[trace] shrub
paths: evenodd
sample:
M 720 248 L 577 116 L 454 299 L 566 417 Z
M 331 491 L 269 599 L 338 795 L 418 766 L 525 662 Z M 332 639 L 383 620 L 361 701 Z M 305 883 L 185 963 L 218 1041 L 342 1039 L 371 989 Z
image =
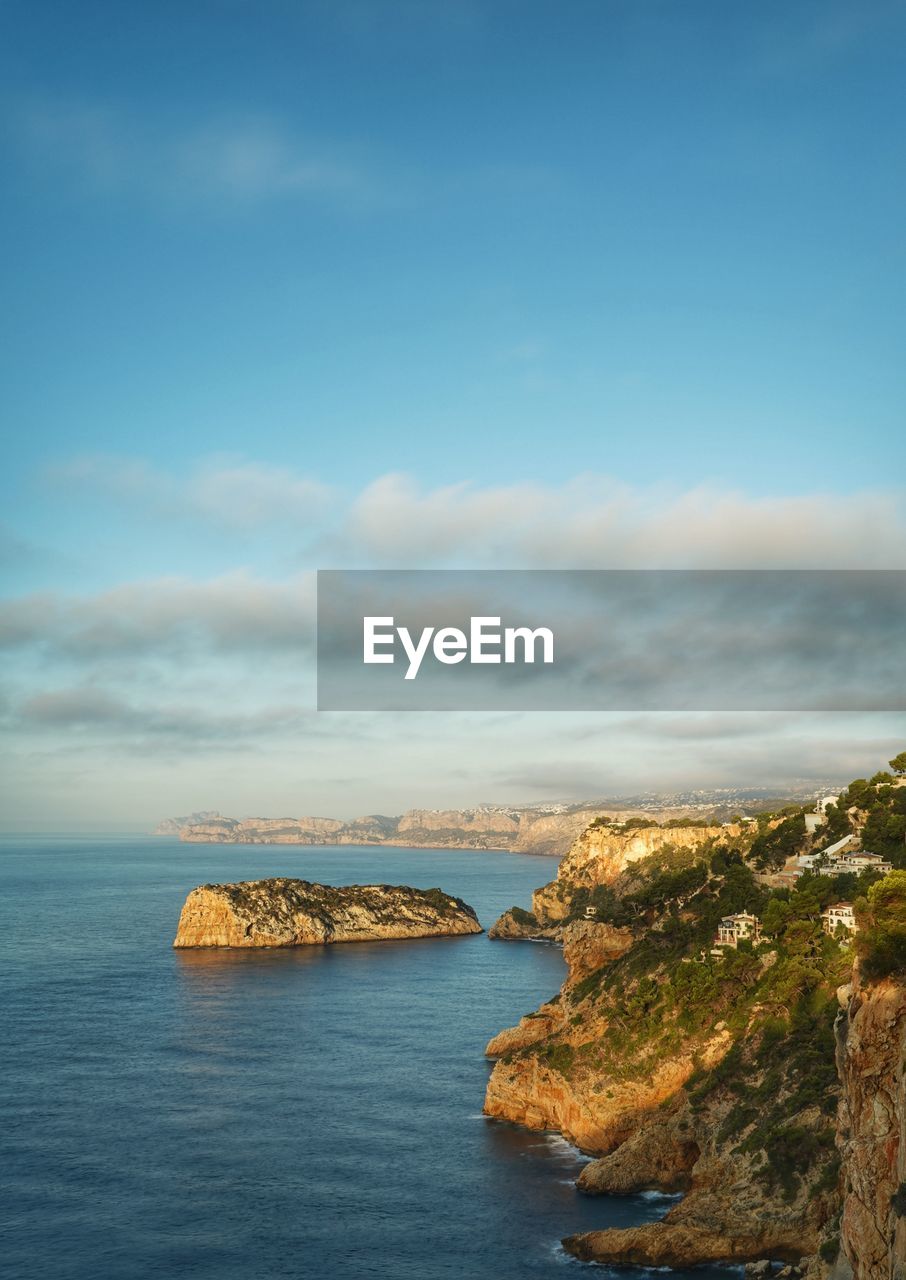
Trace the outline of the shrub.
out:
M 834 1263 L 837 1259 L 839 1253 L 840 1243 L 839 1236 L 833 1236 L 822 1243 L 819 1250 L 819 1253 L 822 1260 L 829 1263 Z

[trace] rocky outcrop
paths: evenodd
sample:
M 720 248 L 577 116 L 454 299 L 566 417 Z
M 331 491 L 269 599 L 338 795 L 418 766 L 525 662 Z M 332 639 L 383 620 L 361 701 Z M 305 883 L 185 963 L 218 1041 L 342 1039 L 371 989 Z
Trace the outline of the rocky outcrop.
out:
M 906 1058 L 906 987 L 891 979 L 863 986 L 857 976 L 852 986 L 841 990 L 842 1009 L 837 1022 L 837 1060 L 842 1086 L 838 1143 L 843 1163 L 844 1203 L 841 1224 L 841 1246 L 857 1280 L 902 1280 L 906 1275 Z
M 542 925 L 553 925 L 568 918 L 572 896 L 577 889 L 613 884 L 629 868 L 646 858 L 663 851 L 669 846 L 674 849 L 695 849 L 710 839 L 739 835 L 739 828 L 715 826 L 657 826 L 634 828 L 624 831 L 615 826 L 593 824 L 585 829 L 570 847 L 559 866 L 556 880 L 535 891 L 532 897 L 532 911 Z
M 580 1233 L 562 1241 L 567 1251 L 577 1257 L 602 1263 L 686 1267 L 712 1262 L 754 1262 L 764 1258 L 793 1263 L 819 1250 L 831 1205 L 829 1196 L 804 1186 L 788 1199 L 768 1189 L 758 1177 L 757 1165 L 751 1155 L 728 1153 L 714 1142 L 713 1125 L 696 1122 L 681 1099 L 668 1114 L 648 1118 L 630 1139 L 610 1156 L 585 1166 L 578 1185 L 582 1191 L 598 1194 L 628 1194 L 648 1189 L 687 1192 L 660 1221 L 631 1228 Z
M 565 929 L 589 921 L 572 921 L 573 901 L 577 891 L 613 884 L 637 863 L 650 856 L 668 850 L 693 850 L 717 836 L 732 837 L 741 833 L 738 826 L 657 826 L 633 828 L 623 831 L 617 826 L 596 821 L 584 828 L 570 846 L 559 866 L 556 879 L 535 891 L 532 896 L 531 912 L 515 906 L 502 914 L 489 931 L 489 937 L 507 940 L 565 940 Z M 614 957 L 606 954 L 601 963 Z
M 691 1184 L 691 1173 L 701 1157 L 701 1147 L 689 1122 L 687 1107 L 680 1104 L 662 1110 L 657 1123 L 642 1123 L 624 1143 L 607 1156 L 589 1162 L 582 1171 L 577 1182 L 578 1189 L 587 1194 L 625 1195 L 654 1190 L 669 1193 L 687 1191 Z
M 544 1039 L 562 1024 L 562 1011 L 553 1003 L 541 1005 L 537 1012 L 527 1015 L 514 1027 L 506 1029 L 497 1034 L 488 1044 L 485 1051 L 488 1057 L 496 1058 L 516 1051 L 520 1051 Z
M 666 1220 L 635 1227 L 584 1233 L 565 1238 L 562 1243 L 567 1252 L 584 1261 L 650 1267 L 688 1267 L 710 1263 L 759 1261 L 769 1253 L 772 1258 L 797 1263 L 802 1255 L 799 1237 L 781 1235 L 768 1241 L 764 1232 L 745 1235 L 730 1234 L 703 1226 L 691 1226 Z
M 335 887 L 315 884 L 302 880 L 281 878 L 216 885 L 202 885 L 189 893 L 181 913 L 174 946 L 178 948 L 219 947 L 285 947 L 301 945 L 474 934 L 483 931 L 471 906 L 436 889 L 425 891 L 403 886 L 376 885 Z
M 576 981 L 625 953 L 632 944 L 634 935 L 629 928 L 617 928 L 606 923 L 580 918 L 565 925 L 561 923 L 540 925 L 534 916 L 517 908 L 512 908 L 503 914 L 489 930 L 489 938 L 496 940 L 548 941 L 562 943 L 570 981 Z
M 561 937 L 561 928 L 557 925 L 542 926 L 533 915 L 518 908 L 511 908 L 502 914 L 487 933 L 491 940 L 521 941 L 544 941 L 559 942 Z
M 621 829 L 614 825 L 590 825 L 571 847 L 560 869 L 561 878 L 574 885 L 595 885 L 612 883 L 628 866 L 664 849 L 668 845 L 678 849 L 695 849 L 711 838 L 739 835 L 740 827 L 703 825 L 699 826 L 671 825 Z
M 538 1130 L 556 1129 L 589 1154 L 606 1154 L 627 1140 L 647 1115 L 678 1092 L 697 1067 L 718 1062 L 731 1042 L 723 1031 L 702 1046 L 653 1062 L 645 1078 L 625 1080 L 593 1070 L 563 1071 L 581 1044 L 593 1041 L 605 1027 L 589 1018 L 573 1019 L 570 1006 L 558 1001 L 541 1007 L 543 1018 L 524 1017 L 517 1027 L 497 1034 L 489 1043 L 485 1052 L 491 1057 L 503 1056 L 496 1062 L 486 1089 L 484 1114 Z M 556 1033 L 560 1041 L 552 1056 L 544 1052 L 519 1053 Z
M 629 950 L 634 940 L 632 929 L 615 927 L 604 922 L 581 919 L 569 924 L 560 930 L 564 957 L 568 970 L 568 982 L 573 983 L 623 955 Z

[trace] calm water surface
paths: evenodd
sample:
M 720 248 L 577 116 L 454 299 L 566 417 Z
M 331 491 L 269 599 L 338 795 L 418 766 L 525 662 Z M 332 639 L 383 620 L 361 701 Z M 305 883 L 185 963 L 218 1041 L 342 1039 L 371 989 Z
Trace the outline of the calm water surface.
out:
M 473 904 L 484 926 L 555 873 L 554 861 L 500 853 L 376 849 L 185 845 L 163 838 L 29 839 L 0 841 L 3 1027 L 3 1262 L 16 1280 L 267 1280 L 365 1277 L 480 1280 L 620 1274 L 568 1260 L 558 1246 L 561 1235 L 660 1217 L 668 1206 L 660 1198 L 585 1198 L 572 1188 L 583 1159 L 562 1140 L 480 1118 L 488 1067 L 482 1052 L 488 1038 L 558 990 L 564 966 L 556 948 L 489 942 L 485 936 L 260 952 L 173 952 L 171 945 L 183 896 L 197 883 L 287 874 L 333 883 L 389 882 L 441 887 Z M 702 1269 L 682 1275 L 728 1277 L 732 1270 Z

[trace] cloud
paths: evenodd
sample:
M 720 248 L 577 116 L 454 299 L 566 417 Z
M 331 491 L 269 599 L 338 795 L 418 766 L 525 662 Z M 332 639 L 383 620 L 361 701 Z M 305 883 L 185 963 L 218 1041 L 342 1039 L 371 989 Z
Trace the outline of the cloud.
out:
M 164 657 L 233 655 L 246 658 L 283 652 L 295 660 L 311 653 L 313 642 L 314 585 L 310 575 L 279 584 L 260 581 L 242 572 L 203 582 L 174 578 L 125 584 L 95 595 L 79 597 L 47 592 L 0 603 L 0 648 L 37 650 L 45 659 L 74 661 L 84 665 L 119 658 L 155 660 Z
M 43 101 L 26 105 L 12 119 L 18 142 L 33 163 L 89 189 L 107 194 L 140 195 L 166 204 L 205 202 L 239 208 L 275 200 L 317 200 L 358 206 L 387 200 L 389 189 L 351 148 L 306 135 L 276 117 L 246 114 L 176 120 L 135 118 L 111 105 L 80 102 Z
M 906 553 L 906 522 L 901 491 L 793 496 L 620 484 L 605 476 L 582 475 L 562 483 L 461 484 L 430 488 L 405 475 L 384 475 L 359 490 L 334 490 L 301 471 L 253 460 L 203 458 L 183 470 L 163 469 L 141 459 L 82 457 L 57 466 L 54 506 L 79 514 L 79 503 L 116 502 L 119 537 L 152 547 L 159 527 L 166 565 L 183 535 L 189 564 L 202 526 L 218 534 L 225 566 L 234 564 L 237 535 L 253 564 L 202 578 L 169 575 L 122 582 L 94 592 L 36 591 L 0 602 L 0 644 L 5 650 L 2 714 L 7 740 L 17 747 L 8 810 L 41 826 L 50 790 L 59 813 L 143 813 L 150 817 L 200 806 L 249 812 L 396 812 L 411 806 L 625 794 L 692 786 L 780 784 L 792 777 L 844 778 L 875 769 L 903 745 L 903 716 L 794 714 L 772 717 L 581 713 L 370 715 L 362 713 L 313 714 L 314 567 L 335 567 L 900 567 Z M 274 547 L 305 571 L 277 574 L 270 560 Z
M 289 704 L 267 705 L 251 712 L 217 712 L 173 701 L 163 705 L 149 705 L 115 695 L 104 689 L 83 686 L 47 691 L 26 698 L 10 715 L 10 720 L 24 728 L 85 732 L 100 730 L 143 739 L 165 740 L 172 745 L 228 741 L 245 750 L 264 734 L 269 738 L 303 733 L 317 735 L 319 728 L 309 708 Z
M 578 802 L 705 788 L 775 788 L 780 795 L 870 775 L 901 749 L 906 731 L 903 718 L 879 714 L 785 714 L 768 717 L 751 712 L 710 719 L 710 732 L 697 742 L 684 742 L 687 717 L 654 713 L 630 719 L 605 715 L 594 716 L 597 746 L 592 748 L 582 731 L 582 719 L 557 721 L 561 727 L 538 746 L 535 758 L 527 761 L 515 748 L 506 767 L 493 770 L 494 793 L 511 797 L 534 796 Z
M 219 529 L 244 533 L 279 528 L 306 534 L 306 566 L 345 565 L 357 567 L 626 568 L 899 568 L 906 560 L 906 505 L 902 489 L 845 494 L 757 495 L 706 486 L 683 490 L 662 485 L 626 485 L 604 475 L 582 475 L 560 483 L 519 483 L 480 486 L 466 481 L 429 489 L 401 472 L 382 475 L 357 492 L 344 492 L 306 474 L 260 462 L 203 457 L 184 473 L 166 472 L 140 459 L 92 454 L 58 462 L 46 475 L 72 499 L 81 491 L 115 500 L 132 512 L 203 521 Z
M 352 501 L 334 548 L 348 559 L 405 568 L 448 563 L 465 566 L 563 568 L 685 567 L 736 568 L 900 567 L 906 557 L 906 524 L 902 496 L 894 493 L 761 497 L 703 487 L 683 492 L 659 487 L 626 486 L 605 477 L 583 476 L 559 485 L 519 484 L 480 488 L 466 483 L 423 490 L 408 475 L 392 474 L 377 479 Z

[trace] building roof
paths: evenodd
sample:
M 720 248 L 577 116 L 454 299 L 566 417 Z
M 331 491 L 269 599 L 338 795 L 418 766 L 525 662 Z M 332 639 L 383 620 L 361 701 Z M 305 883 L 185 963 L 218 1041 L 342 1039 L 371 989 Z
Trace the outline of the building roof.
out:
M 833 855 L 851 843 L 854 838 L 852 834 L 843 837 L 825 849 L 821 851 L 821 856 Z

